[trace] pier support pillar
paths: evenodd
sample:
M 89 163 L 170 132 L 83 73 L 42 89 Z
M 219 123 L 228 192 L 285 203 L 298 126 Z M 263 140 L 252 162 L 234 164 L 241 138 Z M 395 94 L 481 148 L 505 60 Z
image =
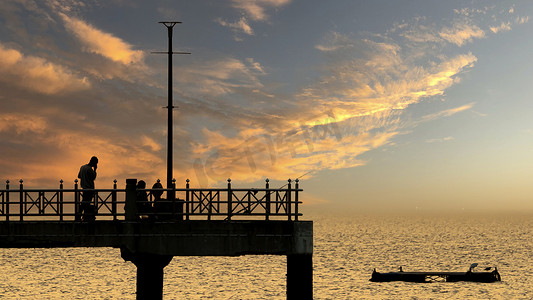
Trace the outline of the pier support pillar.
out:
M 140 300 L 147 299 L 162 299 L 163 295 L 163 280 L 164 268 L 169 264 L 173 257 L 169 255 L 161 255 L 145 253 L 132 253 L 126 249 L 122 248 L 121 251 L 122 257 L 127 261 L 132 261 L 137 268 L 137 295 L 136 299 Z
M 287 256 L 287 299 L 313 299 L 313 271 L 312 254 L 292 254 Z

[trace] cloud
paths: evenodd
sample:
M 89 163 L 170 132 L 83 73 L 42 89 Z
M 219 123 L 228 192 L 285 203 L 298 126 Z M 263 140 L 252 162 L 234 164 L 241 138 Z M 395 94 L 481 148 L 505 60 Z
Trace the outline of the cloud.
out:
M 74 17 L 70 17 L 65 14 L 61 14 L 67 29 L 76 36 L 81 43 L 85 46 L 85 51 L 103 56 L 115 62 L 119 62 L 126 65 L 141 62 L 144 56 L 143 52 L 139 50 L 132 50 L 132 46 L 119 38 L 95 28 L 83 21 Z
M 429 143 L 440 143 L 453 140 L 455 139 L 451 136 L 448 136 L 448 137 L 432 139 L 428 139 L 424 142 Z
M 441 30 L 439 34 L 442 38 L 461 47 L 465 42 L 471 42 L 475 38 L 481 38 L 485 37 L 485 32 L 477 26 L 465 23 L 455 24 L 453 27 L 448 27 Z
M 204 128 L 202 133 L 206 140 L 190 148 L 196 161 L 192 169 L 204 186 L 209 180 L 222 181 L 230 177 L 235 180 L 256 180 L 268 176 L 272 178 L 293 177 L 312 171 L 356 167 L 366 163 L 359 158 L 363 153 L 392 143 L 392 139 L 412 124 L 401 120 L 402 112 L 410 106 L 430 97 L 443 95 L 445 90 L 459 82 L 458 74 L 473 66 L 477 58 L 470 53 L 449 57 L 428 53 L 426 59 L 432 63 L 421 65 L 411 59 L 411 49 L 403 47 L 389 39 L 353 39 L 339 33 L 329 33 L 317 48 L 323 52 L 327 59 L 318 82 L 305 88 L 291 99 L 295 108 L 284 111 L 271 112 L 271 116 L 263 121 L 260 116 L 254 116 L 255 123 L 238 122 L 232 119 L 227 120 L 233 127 L 232 133 Z M 434 114 L 431 118 L 443 117 L 472 107 L 468 105 Z M 230 65 L 238 66 L 236 70 L 244 70 L 244 64 L 233 61 Z M 272 102 L 273 106 L 281 102 Z M 232 68 L 215 68 L 223 70 Z M 218 78 L 226 78 L 217 74 Z
M 515 21 L 516 24 L 524 24 L 528 22 L 529 20 L 529 16 L 524 16 L 526 17 L 517 17 Z
M 225 21 L 221 19 L 220 18 L 216 20 L 219 24 L 225 27 L 231 28 L 234 32 L 239 33 L 243 33 L 249 35 L 254 35 L 254 33 L 252 29 L 248 23 L 246 18 L 244 17 L 240 17 L 242 18 L 238 21 L 233 23 Z
M 447 89 L 459 83 L 462 75 L 476 63 L 476 56 L 468 52 L 450 54 L 444 45 L 457 48 L 483 36 L 480 28 L 490 28 L 471 21 L 461 19 L 442 25 L 422 18 L 405 22 L 382 34 L 364 34 L 329 32 L 315 47 L 321 56 L 321 64 L 314 66 L 316 81 L 297 88 L 295 93 L 282 93 L 276 89 L 282 84 L 274 79 L 276 70 L 254 57 L 239 58 L 224 55 L 194 61 L 194 57 L 179 67 L 175 103 L 180 109 L 175 112 L 175 176 L 180 184 L 188 176 L 195 176 L 193 183 L 206 185 L 229 178 L 247 182 L 266 177 L 283 180 L 322 170 L 356 167 L 366 164 L 361 155 L 375 149 L 394 144 L 394 139 L 416 125 L 470 109 L 473 103 L 430 114 L 413 123 L 406 110 L 434 96 L 442 97 Z M 166 104 L 166 86 L 158 85 L 144 74 L 146 80 L 128 80 L 143 63 L 143 53 L 121 39 L 63 11 L 62 20 L 70 34 L 65 34 L 60 22 L 50 29 L 61 43 L 50 44 L 80 46 L 89 54 L 80 51 L 40 49 L 43 53 L 54 53 L 41 59 L 37 51 L 30 55 L 6 46 L 0 47 L 0 83 L 21 88 L 7 90 L 1 97 L 0 138 L 3 154 L 0 158 L 0 168 L 7 179 L 20 178 L 42 182 L 48 178 L 73 181 L 81 164 L 95 154 L 101 159 L 97 187 L 109 187 L 115 177 L 121 182 L 128 177 L 145 179 L 148 183 L 165 176 L 166 110 L 159 108 Z M 241 22 L 217 21 L 240 34 L 254 34 L 249 22 L 268 21 L 269 10 L 287 5 L 290 1 L 233 1 L 234 5 L 246 13 Z M 34 91 L 45 94 L 35 101 Z M 13 100 L 12 105 L 5 105 L 8 98 Z M 71 9 L 80 9 L 74 1 Z M 89 82 L 84 75 L 94 79 Z
M 18 134 L 22 134 L 28 132 L 38 133 L 36 134 L 42 133 L 46 130 L 47 124 L 44 118 L 27 114 L 18 113 L 12 114 L 7 114 L 3 113 L 5 114 L 0 115 L 0 132 L 5 131 L 12 131 Z
M 471 104 L 466 104 L 461 106 L 445 110 L 435 113 L 424 116 L 421 120 L 421 121 L 425 122 L 433 120 L 444 117 L 448 117 L 460 112 L 468 110 L 472 108 L 475 104 L 476 103 L 469 103 Z
M 255 70 L 259 72 L 261 74 L 266 74 L 266 73 L 263 66 L 258 62 L 257 62 L 252 58 L 247 58 L 246 60 L 251 67 Z
M 238 34 L 244 34 L 250 36 L 254 35 L 254 31 L 250 25 L 249 20 L 264 22 L 268 21 L 269 16 L 266 11 L 270 8 L 278 8 L 287 5 L 292 0 L 232 0 L 232 6 L 237 9 L 244 11 L 245 15 L 235 22 L 226 21 L 221 18 L 217 18 L 215 21 L 219 24 L 225 27 L 231 28 L 235 34 L 234 39 L 237 41 L 241 41 L 244 39 Z
M 244 10 L 247 14 L 253 20 L 260 21 L 265 21 L 268 17 L 266 10 L 271 7 L 276 8 L 281 7 L 288 4 L 292 0 L 232 0 L 232 6 L 238 9 Z
M 132 176 L 145 177 L 155 169 L 163 169 L 164 163 L 154 147 L 158 145 L 146 137 L 140 138 L 133 136 L 106 134 L 101 133 L 113 131 L 107 126 L 81 123 L 75 128 L 66 128 L 54 121 L 53 116 L 46 115 L 38 118 L 34 114 L 8 113 L 0 116 L 0 137 L 3 141 L 2 146 L 3 155 L 0 159 L 0 166 L 2 166 L 2 176 L 8 179 L 23 178 L 28 182 L 39 182 L 63 179 L 67 182 L 74 182 L 79 166 L 87 162 L 90 157 L 97 154 L 103 167 L 99 169 L 99 181 L 100 187 L 110 187 L 113 179 L 118 177 L 122 180 L 128 175 Z M 13 159 L 16 155 L 26 157 L 25 164 Z M 145 147 L 147 141 L 151 141 L 150 147 Z M 89 130 L 86 126 L 91 126 L 93 130 Z M 59 161 L 62 163 L 50 163 L 54 161 Z
M 511 30 L 510 22 L 505 22 L 507 23 L 502 22 L 499 26 L 491 27 L 490 26 L 490 30 L 494 33 L 497 33 L 503 31 L 507 31 Z
M 354 46 L 353 41 L 347 36 L 337 32 L 329 32 L 325 38 L 323 43 L 321 44 L 316 45 L 315 48 L 323 52 L 331 52 L 339 50 L 343 48 L 347 48 L 352 47 Z
M 252 59 L 247 59 L 248 65 L 244 62 L 234 58 L 224 57 L 226 58 L 215 59 L 194 64 L 194 66 L 183 66 L 180 71 L 181 74 L 178 80 L 186 85 L 185 89 L 193 95 L 197 95 L 220 96 L 236 92 L 237 89 L 244 88 L 256 89 L 262 86 L 257 76 L 263 75 L 264 71 L 261 65 Z
M 161 150 L 163 147 L 153 139 L 145 135 L 143 135 L 142 138 L 142 144 L 145 146 L 149 147 L 151 150 L 156 152 Z
M 46 94 L 53 94 L 83 90 L 91 86 L 87 78 L 75 75 L 74 72 L 65 67 L 36 56 L 27 56 L 17 50 L 8 48 L 0 43 L 0 82 L 10 85 L 31 90 L 35 92 Z

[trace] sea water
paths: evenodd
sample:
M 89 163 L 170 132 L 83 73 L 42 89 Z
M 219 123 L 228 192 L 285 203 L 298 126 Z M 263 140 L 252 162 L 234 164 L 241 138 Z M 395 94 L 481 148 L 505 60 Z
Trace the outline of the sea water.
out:
M 314 299 L 533 299 L 533 215 L 436 215 L 380 216 L 370 215 L 330 216 L 305 216 L 314 221 Z M 136 269 L 132 263 L 123 261 L 117 248 L 55 248 L 51 249 L 0 249 L 0 296 L 4 299 L 135 299 Z M 164 299 L 285 299 L 286 283 L 286 256 L 259 256 L 255 255 L 238 257 L 175 257 L 165 269 Z M 479 263 L 478 269 L 497 266 L 502 278 L 502 282 L 488 283 L 458 282 L 414 283 L 401 282 L 375 283 L 369 281 L 373 268 L 383 272 L 396 271 L 401 265 L 404 271 L 466 271 L 472 263 Z

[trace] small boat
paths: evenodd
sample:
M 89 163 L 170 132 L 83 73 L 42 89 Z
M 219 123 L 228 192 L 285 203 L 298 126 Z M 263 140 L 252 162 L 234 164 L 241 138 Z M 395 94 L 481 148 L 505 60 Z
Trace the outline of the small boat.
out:
M 473 264 L 468 271 L 464 272 L 404 272 L 401 266 L 399 272 L 393 272 L 383 273 L 377 272 L 375 268 L 369 281 L 376 282 L 389 282 L 394 281 L 417 282 L 453 282 L 464 281 L 488 283 L 492 282 L 501 281 L 500 275 L 496 267 L 491 271 L 492 268 L 485 268 L 486 271 L 476 272 L 473 270 L 477 264 Z

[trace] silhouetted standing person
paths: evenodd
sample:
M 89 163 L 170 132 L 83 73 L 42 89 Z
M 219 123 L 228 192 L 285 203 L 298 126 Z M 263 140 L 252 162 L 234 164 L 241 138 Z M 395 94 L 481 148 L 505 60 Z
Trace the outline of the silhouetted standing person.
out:
M 81 166 L 78 176 L 82 189 L 88 189 L 92 191 L 84 191 L 82 196 L 81 211 L 83 215 L 84 220 L 94 220 L 94 206 L 91 205 L 91 202 L 94 196 L 94 187 L 95 189 L 94 181 L 97 175 L 96 171 L 98 162 L 98 158 L 95 156 L 93 156 L 88 164 Z

